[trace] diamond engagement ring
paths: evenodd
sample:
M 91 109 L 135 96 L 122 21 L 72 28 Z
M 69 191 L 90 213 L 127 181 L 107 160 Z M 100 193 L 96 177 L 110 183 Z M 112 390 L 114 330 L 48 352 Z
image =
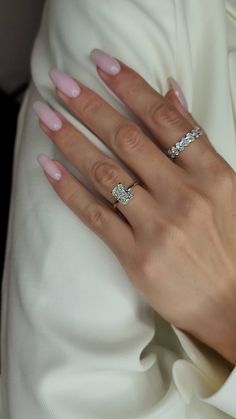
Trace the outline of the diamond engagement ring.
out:
M 172 158 L 173 159 L 180 154 L 180 152 L 184 150 L 188 145 L 196 139 L 200 137 L 201 135 L 205 134 L 204 130 L 199 127 L 197 127 L 193 129 L 185 135 L 179 140 L 175 144 L 175 145 L 168 149 L 167 152 L 168 157 Z
M 117 208 L 115 207 L 119 204 L 117 203 L 122 203 L 123 205 L 127 205 L 128 203 L 133 197 L 134 196 L 131 190 L 133 188 L 141 182 L 137 181 L 127 188 L 121 183 L 120 183 L 112 189 L 111 193 L 117 200 L 113 206 L 113 208 Z

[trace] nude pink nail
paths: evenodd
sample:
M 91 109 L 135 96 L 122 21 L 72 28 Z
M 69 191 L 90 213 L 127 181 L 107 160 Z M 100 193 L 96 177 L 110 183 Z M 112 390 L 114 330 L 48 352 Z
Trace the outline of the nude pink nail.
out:
M 77 82 L 63 71 L 56 69 L 54 69 L 49 72 L 49 74 L 53 82 L 58 89 L 67 96 L 73 98 L 77 98 L 80 94 L 81 90 Z
M 168 77 L 168 82 L 170 87 L 174 90 L 175 94 L 184 108 L 187 110 L 188 110 L 188 106 L 187 101 L 182 90 L 180 86 L 174 78 L 170 77 Z
M 41 121 L 50 129 L 54 131 L 55 131 L 59 130 L 62 126 L 62 122 L 58 116 L 49 106 L 42 102 L 38 101 L 36 101 L 33 105 L 33 109 L 38 116 Z
M 41 155 L 37 156 L 37 160 L 45 172 L 54 180 L 60 180 L 62 176 L 62 174 L 58 167 L 49 157 L 44 154 L 39 154 Z
M 119 63 L 115 58 L 110 55 L 99 49 L 94 49 L 90 52 L 90 56 L 94 63 L 101 69 L 106 73 L 110 75 L 115 75 L 119 73 L 121 69 L 121 67 Z

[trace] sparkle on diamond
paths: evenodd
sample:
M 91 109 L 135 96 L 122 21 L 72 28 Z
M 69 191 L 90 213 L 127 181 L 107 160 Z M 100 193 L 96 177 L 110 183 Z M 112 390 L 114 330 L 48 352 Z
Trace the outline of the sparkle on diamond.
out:
M 112 191 L 112 195 L 120 202 L 124 205 L 128 204 L 129 201 L 133 196 L 132 192 L 127 190 L 124 186 L 124 185 L 120 183 L 115 187 L 114 187 Z
M 173 146 L 168 150 L 168 154 L 169 154 L 171 158 L 173 158 L 178 155 L 180 154 L 180 152 L 184 150 L 184 148 L 188 146 L 188 144 L 192 142 L 202 134 L 204 134 L 204 131 L 198 127 L 196 129 L 192 129 L 191 132 L 189 132 L 183 137 Z

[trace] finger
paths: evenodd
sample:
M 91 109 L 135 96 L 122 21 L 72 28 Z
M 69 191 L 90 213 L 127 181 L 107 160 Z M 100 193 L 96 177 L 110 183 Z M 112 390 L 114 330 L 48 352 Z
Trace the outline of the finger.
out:
M 102 79 L 111 89 L 125 104 L 150 130 L 165 149 L 172 147 L 175 143 L 187 133 L 191 131 L 194 127 L 178 110 L 160 94 L 155 90 L 135 71 L 119 60 L 117 60 L 120 65 L 120 70 L 117 74 L 109 75 L 102 70 L 101 53 L 97 50 L 90 55 L 100 68 L 97 67 L 97 71 Z M 175 158 L 175 162 L 187 169 L 191 170 L 197 167 L 206 165 L 211 162 L 211 158 L 215 158 L 216 154 L 206 135 L 202 135 L 187 147 Z
M 113 159 L 108 157 L 103 153 L 80 132 L 58 113 L 57 114 L 45 104 L 40 102 L 36 102 L 33 107 L 40 119 L 40 125 L 43 130 L 65 156 L 91 184 L 109 203 L 114 204 L 117 200 L 111 193 L 113 189 L 119 182 L 129 187 L 134 183 L 134 179 L 117 163 Z M 148 217 L 153 205 L 153 199 L 148 191 L 144 189 L 141 185 L 137 185 L 133 192 L 133 196 L 127 206 L 119 202 L 118 210 L 121 211 L 127 220 L 134 229 L 140 229 L 143 225 L 143 214 L 145 210 Z
M 181 102 L 176 94 L 174 89 L 172 88 L 166 93 L 165 98 L 165 99 L 171 103 L 189 122 L 192 126 L 197 126 L 198 124 L 194 119 L 192 116 L 186 109 Z
M 159 185 L 167 184 L 168 180 L 172 183 L 178 176 L 180 169 L 172 163 L 145 134 L 138 125 L 122 115 L 93 91 L 81 83 L 77 82 L 64 73 L 58 70 L 52 70 L 50 74 L 57 88 L 57 92 L 60 97 L 80 120 L 112 150 L 135 174 L 150 190 L 159 192 Z M 68 91 L 68 84 L 80 87 L 80 93 L 76 97 L 69 94 L 72 89 Z
M 104 204 L 98 199 L 80 182 L 58 161 L 49 159 L 46 155 L 42 154 L 37 158 L 47 177 L 55 191 L 62 201 L 73 211 L 75 215 L 106 243 L 117 257 L 121 261 L 125 262 L 127 259 L 127 254 L 131 260 L 134 249 L 134 236 L 132 230 L 129 225 L 122 220 L 114 211 Z M 58 168 L 62 178 L 56 180 L 51 177 L 52 172 L 58 171 Z M 129 252 L 126 251 L 128 247 Z
M 171 103 L 186 119 L 193 125 L 195 125 L 195 122 L 191 116 L 183 106 L 179 99 L 176 95 L 174 90 L 172 88 L 166 93 L 165 98 L 165 99 Z
M 188 112 L 179 99 L 175 92 L 173 88 L 171 88 L 166 94 L 165 96 L 166 100 L 170 102 L 173 106 L 175 106 L 178 111 L 194 126 L 197 126 L 198 124 L 191 114 L 192 113 Z M 213 153 L 215 153 L 215 159 L 218 159 L 219 157 L 215 152 L 215 150 L 213 150 Z M 196 166 L 196 169 L 199 175 L 199 167 Z M 201 160 L 203 161 L 204 159 L 204 154 Z M 210 162 L 208 159 L 208 167 Z M 193 168 L 190 170 L 193 171 Z M 211 161 L 213 162 L 212 158 Z

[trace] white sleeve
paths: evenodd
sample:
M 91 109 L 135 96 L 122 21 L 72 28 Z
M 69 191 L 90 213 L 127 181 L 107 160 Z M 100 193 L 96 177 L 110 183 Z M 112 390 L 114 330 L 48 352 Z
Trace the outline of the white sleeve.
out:
M 191 398 L 191 394 L 194 393 L 198 399 L 215 407 L 232 416 L 231 417 L 236 418 L 236 366 L 231 367 L 227 360 L 222 357 L 212 349 L 173 325 L 171 325 L 179 340 L 183 349 L 192 362 L 184 359 L 176 361 L 173 367 L 173 378 L 179 390 L 188 404 Z

